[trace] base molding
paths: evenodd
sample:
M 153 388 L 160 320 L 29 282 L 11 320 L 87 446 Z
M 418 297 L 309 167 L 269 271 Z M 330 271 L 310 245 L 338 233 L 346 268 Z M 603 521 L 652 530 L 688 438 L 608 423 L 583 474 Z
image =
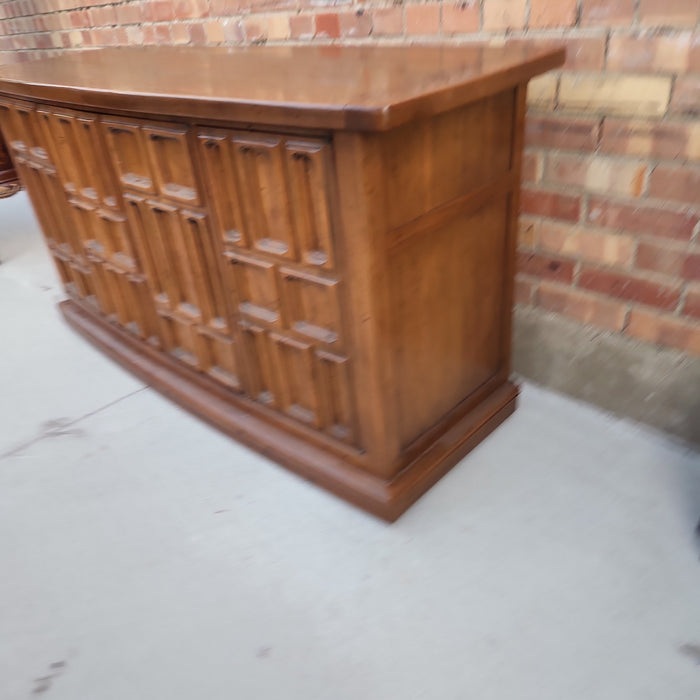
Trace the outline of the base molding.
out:
M 133 336 L 98 316 L 89 312 L 72 300 L 61 302 L 59 307 L 67 323 L 104 352 L 151 386 L 184 408 L 230 436 L 303 477 L 376 516 L 388 521 L 394 521 L 413 503 L 510 415 L 515 411 L 518 389 L 512 382 L 505 382 L 437 439 L 398 474 L 390 480 L 384 480 L 360 469 L 329 450 L 312 444 L 271 421 L 252 413 L 246 405 L 248 400 L 231 392 L 211 391 L 202 382 L 200 375 L 170 358 L 149 348 Z

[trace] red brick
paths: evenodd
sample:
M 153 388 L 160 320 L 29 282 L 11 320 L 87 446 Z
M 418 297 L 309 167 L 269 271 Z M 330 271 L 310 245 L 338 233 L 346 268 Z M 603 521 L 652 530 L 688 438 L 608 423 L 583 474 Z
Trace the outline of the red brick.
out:
M 350 38 L 361 37 L 365 37 L 369 36 L 372 28 L 371 18 L 368 12 L 361 10 L 339 13 L 339 20 L 341 36 Z
M 399 35 L 403 33 L 403 11 L 401 7 L 389 7 L 387 8 L 380 8 L 373 10 L 372 17 L 372 33 L 375 35 L 382 35 L 386 36 L 395 35 Z
M 34 34 L 35 43 L 36 47 L 40 49 L 49 49 L 53 47 L 51 36 L 48 34 L 45 33 L 41 34 Z M 108 44 L 101 42 L 103 46 Z
M 126 29 L 127 41 L 128 45 L 133 46 L 137 46 L 143 44 L 143 31 L 142 26 L 138 25 L 127 26 Z
M 313 15 L 296 15 L 290 17 L 290 34 L 292 39 L 309 39 L 314 37 L 314 19 Z
M 258 15 L 249 15 L 243 19 L 243 29 L 247 40 L 253 43 L 264 43 L 267 39 L 267 24 L 264 16 Z
M 443 34 L 448 35 L 463 33 L 471 33 L 478 32 L 479 28 L 479 4 L 473 0 L 456 4 L 448 3 L 442 5 L 442 28 Z
M 519 251 L 518 253 L 517 268 L 519 272 L 537 277 L 555 280 L 563 282 L 571 283 L 573 279 L 574 263 L 556 256 L 546 255 L 531 252 Z
M 698 287 L 690 286 L 686 293 L 685 299 L 682 311 L 684 315 L 691 316 L 700 320 L 700 285 L 696 286 Z
M 174 3 L 174 15 L 176 19 L 189 19 L 206 17 L 209 12 L 209 7 L 206 0 L 177 0 Z
M 630 72 L 648 72 L 652 71 L 683 72 L 689 67 L 690 33 L 670 35 L 651 35 L 633 36 L 617 34 L 613 34 L 610 39 L 607 57 L 607 70 Z
M 524 216 L 520 216 L 518 223 L 518 247 L 533 248 L 535 244 L 536 237 L 535 236 L 536 222 L 528 217 Z
M 578 280 L 578 286 L 610 296 L 637 302 L 672 311 L 678 304 L 680 297 L 680 285 L 661 283 L 653 280 L 616 271 L 586 266 L 581 270 Z
M 536 28 L 567 27 L 575 25 L 577 14 L 577 0 L 557 0 L 553 2 L 552 0 L 530 0 L 530 7 L 529 28 Z
M 90 19 L 87 10 L 82 10 L 80 11 L 76 11 L 69 13 L 70 23 L 71 26 L 77 28 L 87 27 L 90 26 Z M 139 13 L 138 13 L 140 18 L 140 11 Z
M 145 0 L 142 4 L 143 12 L 143 20 L 149 22 L 157 22 L 170 21 L 175 18 L 173 3 L 169 0 Z
M 700 354 L 700 324 L 695 322 L 647 312 L 636 308 L 631 311 L 626 333 L 641 340 L 667 347 L 672 347 L 695 354 Z
M 567 55 L 564 68 L 572 70 L 595 71 L 602 70 L 605 62 L 606 42 L 605 35 L 596 37 L 567 37 L 563 39 L 566 45 Z
M 691 45 L 689 55 L 689 70 L 692 72 L 700 72 L 700 32 L 696 32 L 691 39 Z
M 611 200 L 605 197 L 593 196 L 589 199 L 588 221 L 598 226 L 635 233 L 647 233 L 682 240 L 690 240 L 694 229 L 700 218 L 697 214 L 686 211 L 678 211 Z
M 289 16 L 282 13 L 276 13 L 266 16 L 267 28 L 267 37 L 269 41 L 282 41 L 290 38 L 290 31 Z
M 148 46 L 157 44 L 156 38 L 155 29 L 153 25 L 143 25 L 142 28 L 143 35 L 142 39 L 142 43 Z
M 609 117 L 604 120 L 600 147 L 602 152 L 648 157 L 660 159 L 675 159 L 679 158 L 700 160 L 700 124 L 690 124 L 686 122 L 664 122 L 618 119 Z
M 96 27 L 115 25 L 117 22 L 115 8 L 113 7 L 101 7 L 99 8 L 93 8 L 88 11 L 88 15 L 90 19 L 91 26 Z
M 166 25 L 160 24 L 161 25 L 156 25 L 155 29 L 156 43 L 161 44 L 172 44 L 172 38 L 170 25 Z
M 236 15 L 240 14 L 250 8 L 250 0 L 210 0 L 209 14 L 214 17 Z
M 191 43 L 195 45 L 206 45 L 206 35 L 203 22 L 195 22 L 187 25 L 190 37 Z
M 205 22 L 204 24 L 207 43 L 212 44 L 220 43 L 224 41 L 224 29 L 221 23 L 218 19 L 213 19 Z
M 496 31 L 505 31 L 525 28 L 527 5 L 526 0 L 483 0 L 483 30 L 487 32 Z
M 599 128 L 599 119 L 591 119 L 559 118 L 552 116 L 540 116 L 533 114 L 529 114 L 526 121 L 526 145 L 533 147 L 593 152 L 596 148 Z
M 156 33 L 156 28 L 151 25 L 145 25 L 141 27 L 142 32 L 141 43 L 147 46 L 152 46 L 158 44 L 158 37 Z M 132 30 L 132 27 L 128 28 Z
M 588 72 L 576 73 L 566 71 L 562 74 L 559 87 L 558 102 L 559 109 L 592 112 L 602 112 L 608 114 L 661 117 L 667 112 L 672 84 L 672 75 L 644 75 Z
M 641 241 L 638 246 L 635 262 L 635 266 L 639 269 L 662 273 L 673 276 L 678 276 L 682 270 L 686 255 L 685 251 L 671 248 L 666 244 L 654 243 L 647 241 Z
M 173 23 L 171 26 L 171 31 L 173 44 L 177 45 L 181 45 L 189 43 L 190 38 L 188 29 L 186 24 L 180 23 Z
M 697 0 L 640 0 L 639 9 L 640 23 L 649 26 L 694 26 L 697 22 L 700 15 L 700 5 Z
M 123 5 L 119 5 L 115 7 L 116 15 L 116 20 L 119 25 L 131 24 L 139 24 L 142 20 L 141 6 L 137 3 L 131 3 Z
M 700 280 L 700 252 L 694 252 L 687 255 L 684 262 L 682 272 L 682 276 L 687 279 L 696 280 Z
M 315 18 L 315 35 L 321 37 L 336 38 L 340 37 L 340 26 L 338 14 L 327 13 L 329 14 L 318 14 Z
M 584 26 L 622 26 L 631 24 L 634 17 L 634 0 L 582 0 L 581 5 L 581 25 Z
M 700 77 L 687 75 L 678 77 L 674 86 L 670 106 L 671 112 L 682 114 L 696 115 L 700 115 Z
M 514 290 L 515 304 L 528 305 L 532 303 L 534 291 L 536 290 L 537 284 L 534 280 L 518 275 L 516 277 Z
M 649 181 L 649 196 L 667 200 L 684 202 L 700 206 L 700 167 L 669 166 L 659 165 L 652 172 Z
M 423 5 L 410 5 L 406 6 L 406 31 L 407 35 L 435 35 L 439 33 L 440 29 L 440 3 L 430 3 Z
M 555 154 L 548 155 L 545 171 L 544 179 L 555 185 L 566 184 L 586 189 L 590 191 L 609 192 L 631 196 L 640 196 L 643 190 L 646 171 L 646 164 L 627 160 L 621 161 L 600 156 L 591 156 Z
M 521 210 L 525 213 L 532 214 L 570 221 L 579 221 L 581 208 L 581 197 L 573 196 L 545 190 L 524 187 L 521 192 Z
M 527 182 L 538 182 L 541 178 L 543 163 L 542 155 L 538 153 L 527 152 L 523 155 L 522 168 L 522 179 Z
M 543 281 L 537 291 L 537 305 L 550 311 L 563 314 L 585 324 L 590 324 L 612 331 L 620 331 L 624 326 L 627 313 L 627 305 L 624 303 L 607 300 L 586 292 Z
M 55 31 L 63 29 L 69 29 L 71 26 L 69 17 L 67 13 L 58 14 L 48 15 L 43 18 L 41 22 L 42 29 L 49 31 Z
M 117 37 L 117 45 L 127 45 L 126 28 L 116 28 L 115 33 Z M 61 32 L 60 35 L 61 46 L 64 48 L 70 48 L 72 47 L 70 36 L 71 32 Z
M 232 43 L 241 43 L 245 41 L 245 32 L 243 24 L 238 18 L 224 18 L 220 20 L 223 27 L 225 41 Z
M 628 267 L 631 263 L 635 248 L 635 240 L 631 235 L 611 233 L 601 230 L 585 228 L 575 225 L 542 220 L 536 226 L 536 235 L 538 244 L 542 249 L 550 252 L 600 264 Z

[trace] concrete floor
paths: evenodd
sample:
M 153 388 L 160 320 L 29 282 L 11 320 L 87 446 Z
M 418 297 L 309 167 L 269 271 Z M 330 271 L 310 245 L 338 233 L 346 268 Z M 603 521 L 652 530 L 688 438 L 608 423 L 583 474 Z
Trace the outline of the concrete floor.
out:
M 23 193 L 0 203 L 0 382 L 0 700 L 50 696 L 54 700 L 467 700 L 697 700 L 700 696 L 700 563 L 693 531 L 700 515 L 700 462 L 699 455 L 642 427 L 526 384 L 518 412 L 392 527 L 365 515 L 212 430 L 159 396 L 95 351 L 65 327 L 53 305 L 62 295 Z

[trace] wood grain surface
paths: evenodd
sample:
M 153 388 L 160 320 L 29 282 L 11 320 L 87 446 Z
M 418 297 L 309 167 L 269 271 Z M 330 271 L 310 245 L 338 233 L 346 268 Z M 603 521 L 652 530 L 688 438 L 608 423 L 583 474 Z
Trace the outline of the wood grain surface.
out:
M 527 80 L 535 73 L 563 61 L 563 52 L 521 45 L 517 49 L 447 48 L 379 48 L 129 49 L 92 52 L 5 69 L 0 80 L 0 128 L 31 200 L 69 299 L 61 309 L 75 328 L 150 384 L 210 423 L 344 498 L 384 518 L 393 520 L 515 409 L 517 389 L 509 380 L 512 297 Z
M 503 48 L 476 46 L 344 46 L 299 46 L 230 48 L 160 47 L 123 47 L 68 53 L 52 59 L 0 67 L 0 93 L 22 97 L 34 97 L 90 108 L 271 125 L 354 130 L 387 130 L 421 116 L 433 115 L 508 88 L 563 63 L 564 49 L 534 44 L 520 44 Z

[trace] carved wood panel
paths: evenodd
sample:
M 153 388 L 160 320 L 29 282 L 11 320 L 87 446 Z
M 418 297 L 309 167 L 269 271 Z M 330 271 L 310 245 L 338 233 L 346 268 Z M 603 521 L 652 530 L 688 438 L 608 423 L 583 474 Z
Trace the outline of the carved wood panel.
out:
M 206 210 L 181 206 L 180 197 L 199 202 L 199 193 L 186 191 L 164 170 L 157 181 L 157 188 L 170 195 L 146 196 L 128 187 L 124 187 L 124 200 L 131 229 L 135 232 L 136 253 L 147 275 L 156 313 L 163 348 L 177 358 L 195 369 L 205 372 L 231 389 L 240 389 L 240 383 L 235 340 L 226 299 L 226 287 L 219 273 L 220 262 L 212 240 Z
M 238 246 L 297 261 L 309 266 L 329 270 L 334 268 L 333 234 L 331 219 L 332 198 L 331 191 L 332 170 L 330 145 L 323 139 L 289 138 L 216 129 L 200 129 L 197 133 L 198 146 L 204 171 L 204 177 L 216 216 L 218 233 L 224 244 Z
M 344 342 L 342 306 L 332 223 L 332 165 L 330 145 L 325 140 L 207 128 L 196 131 L 197 147 L 218 240 L 231 269 L 234 314 L 238 315 L 247 394 L 339 440 L 353 443 L 358 439 L 349 363 Z
M 186 126 L 99 115 L 10 101 L 0 104 L 0 122 L 19 167 L 65 286 L 74 298 L 196 370 L 206 373 L 225 387 L 248 394 L 251 398 L 335 439 L 356 444 L 358 439 L 349 361 L 344 338 L 339 277 L 332 220 L 332 157 L 326 140 L 218 129 L 190 129 Z

